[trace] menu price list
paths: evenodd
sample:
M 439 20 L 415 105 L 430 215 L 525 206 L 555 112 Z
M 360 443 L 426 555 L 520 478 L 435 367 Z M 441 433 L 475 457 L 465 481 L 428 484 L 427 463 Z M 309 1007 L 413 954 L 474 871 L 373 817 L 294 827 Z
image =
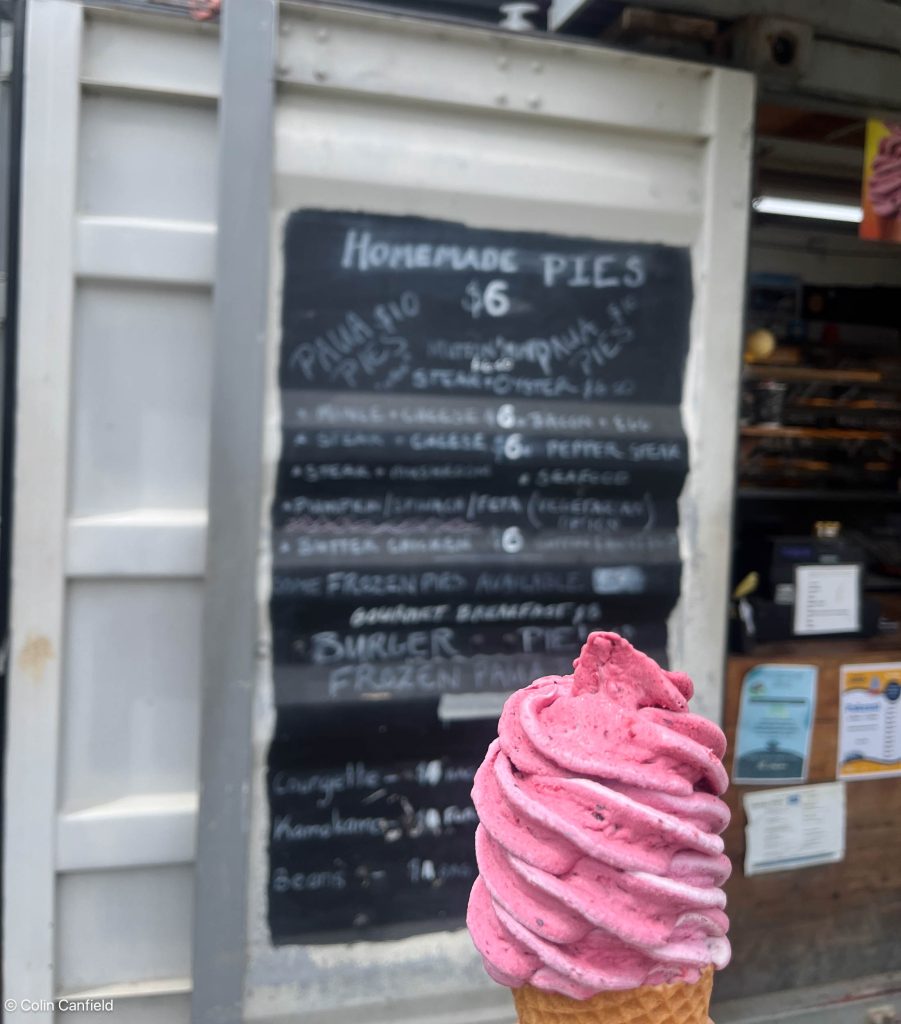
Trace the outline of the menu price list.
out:
M 268 785 L 271 811 L 269 894 L 269 922 L 274 943 L 346 941 L 348 937 L 397 935 L 429 923 L 434 927 L 460 926 L 475 873 L 474 839 L 477 817 L 469 795 L 475 773 L 497 729 L 494 721 L 441 723 L 435 704 L 420 702 L 348 709 L 337 719 L 333 708 L 283 715 L 269 755 Z
M 689 466 L 680 410 L 692 297 L 689 251 L 673 247 L 472 228 L 446 221 L 342 211 L 300 210 L 286 220 L 280 361 L 282 444 L 272 508 L 272 624 L 276 722 L 268 769 L 270 824 L 269 919 L 273 943 L 388 937 L 406 929 L 459 925 L 474 876 L 472 776 L 497 730 L 493 719 L 442 720 L 437 707 L 449 695 L 508 693 L 544 675 L 568 672 L 584 638 L 594 629 L 614 629 L 659 660 L 666 660 L 666 623 L 681 586 L 678 501 Z

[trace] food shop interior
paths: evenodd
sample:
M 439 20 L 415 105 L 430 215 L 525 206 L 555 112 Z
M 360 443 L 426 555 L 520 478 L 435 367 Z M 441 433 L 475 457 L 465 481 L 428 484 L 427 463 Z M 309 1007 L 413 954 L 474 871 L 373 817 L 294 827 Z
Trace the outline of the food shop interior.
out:
M 758 108 L 754 204 L 750 236 L 746 341 L 743 355 L 725 711 L 733 818 L 726 840 L 734 871 L 727 886 L 734 952 L 732 966 L 716 980 L 719 1000 L 833 984 L 895 970 L 901 917 L 901 862 L 889 852 L 901 843 L 901 785 L 901 735 L 895 724 L 901 676 L 901 498 L 899 491 L 899 438 L 901 430 L 901 263 L 892 235 L 898 220 L 874 215 L 862 178 L 887 131 L 866 118 L 762 101 Z M 799 828 L 794 845 L 785 834 Z

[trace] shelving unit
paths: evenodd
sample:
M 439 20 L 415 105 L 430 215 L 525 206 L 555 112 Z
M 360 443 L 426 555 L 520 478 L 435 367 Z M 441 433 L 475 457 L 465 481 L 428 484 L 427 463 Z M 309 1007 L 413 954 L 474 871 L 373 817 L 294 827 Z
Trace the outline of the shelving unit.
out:
M 755 425 L 741 427 L 741 437 L 746 438 L 775 438 L 820 441 L 891 441 L 893 436 L 890 432 L 852 429 L 839 429 Z
M 742 501 L 825 501 L 839 503 L 866 503 L 901 504 L 901 493 L 888 491 L 870 490 L 842 490 L 822 488 L 781 487 L 777 488 L 753 487 L 742 487 L 737 490 L 737 498 Z
M 888 379 L 880 372 L 861 369 L 821 369 L 805 366 L 783 366 L 776 364 L 756 365 L 752 364 L 745 367 L 744 375 L 746 381 L 756 381 L 773 380 L 783 382 L 808 383 L 819 383 L 840 385 L 867 384 L 901 388 L 901 377 L 895 380 Z
M 744 400 L 740 440 L 739 487 L 768 493 L 784 487 L 791 494 L 804 487 L 831 495 L 841 488 L 874 495 L 897 492 L 901 471 L 901 316 L 901 291 L 895 285 L 872 288 L 812 284 L 793 274 L 760 274 L 751 282 L 749 328 L 770 330 L 779 344 L 766 360 L 745 364 L 743 375 Z
M 823 410 L 830 409 L 842 411 L 846 410 L 857 412 L 896 412 L 901 413 L 901 404 L 891 403 L 881 403 L 868 399 L 844 401 L 815 397 L 797 399 L 795 403 L 799 407 L 819 409 Z

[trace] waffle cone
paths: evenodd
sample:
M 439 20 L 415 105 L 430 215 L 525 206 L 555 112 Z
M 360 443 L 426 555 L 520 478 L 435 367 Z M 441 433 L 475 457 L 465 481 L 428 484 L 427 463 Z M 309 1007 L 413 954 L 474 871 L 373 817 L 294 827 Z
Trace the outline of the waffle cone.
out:
M 709 1024 L 708 1012 L 713 978 L 713 966 L 706 969 L 697 983 L 689 984 L 681 982 L 667 985 L 647 986 L 632 990 L 602 992 L 586 1000 L 577 1000 L 555 993 L 540 990 L 528 985 L 512 991 L 520 1024 Z

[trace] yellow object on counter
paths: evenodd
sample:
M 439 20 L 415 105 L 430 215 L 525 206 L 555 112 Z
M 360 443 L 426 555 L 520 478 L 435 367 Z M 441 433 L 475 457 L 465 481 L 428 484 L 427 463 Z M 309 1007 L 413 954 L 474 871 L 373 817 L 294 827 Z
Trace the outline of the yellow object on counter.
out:
M 744 358 L 746 362 L 757 362 L 769 359 L 775 351 L 777 344 L 775 336 L 771 330 L 761 328 L 753 331 L 748 334 L 745 341 Z

